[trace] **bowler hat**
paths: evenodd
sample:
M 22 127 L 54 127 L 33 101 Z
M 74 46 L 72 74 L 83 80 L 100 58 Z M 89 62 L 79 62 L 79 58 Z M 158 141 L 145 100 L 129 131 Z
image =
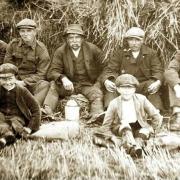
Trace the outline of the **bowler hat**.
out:
M 18 23 L 17 23 L 16 27 L 19 29 L 24 28 L 33 29 L 37 27 L 37 25 L 34 20 L 26 18 L 22 20 Z
M 132 38 L 143 39 L 145 35 L 144 29 L 143 31 L 141 28 L 137 27 L 132 27 L 126 32 L 125 37 L 126 38 Z
M 84 36 L 84 30 L 83 32 L 82 28 L 80 24 L 71 24 L 69 25 L 68 25 L 64 32 L 64 35 L 71 34 L 78 34 Z
M 115 82 L 116 86 L 118 87 L 123 86 L 127 86 L 138 87 L 139 85 L 139 83 L 137 79 L 133 75 L 127 74 L 123 74 L 119 76 L 118 76 Z
M 0 77 L 3 78 L 9 77 L 13 75 L 17 74 L 18 70 L 18 68 L 14 65 L 10 63 L 6 63 L 1 65 L 0 66 Z

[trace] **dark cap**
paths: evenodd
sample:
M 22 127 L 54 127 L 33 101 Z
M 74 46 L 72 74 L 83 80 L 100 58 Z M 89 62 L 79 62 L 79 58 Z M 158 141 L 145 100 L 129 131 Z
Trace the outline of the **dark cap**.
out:
M 17 23 L 16 27 L 19 29 L 26 28 L 30 29 L 34 29 L 38 26 L 37 25 L 34 20 L 26 18 L 22 20 L 18 23 Z
M 139 83 L 137 79 L 133 75 L 127 74 L 123 74 L 119 76 L 118 76 L 115 82 L 116 86 L 116 87 L 125 86 L 138 87 L 139 85 Z
M 3 78 L 9 77 L 13 75 L 17 74 L 18 70 L 18 68 L 14 65 L 10 63 L 6 63 L 1 65 L 0 66 L 0 76 L 1 78 L 5 77 Z
M 71 34 L 78 34 L 84 36 L 84 30 L 83 32 L 82 28 L 80 24 L 71 24 L 69 25 L 68 25 L 64 32 L 64 35 Z

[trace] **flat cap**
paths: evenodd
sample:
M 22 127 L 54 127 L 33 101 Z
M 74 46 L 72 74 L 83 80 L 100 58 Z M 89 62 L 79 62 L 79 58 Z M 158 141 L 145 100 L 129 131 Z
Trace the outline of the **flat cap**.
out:
M 2 78 L 5 77 L 3 78 L 8 77 L 9 77 L 13 75 L 17 74 L 18 70 L 18 68 L 14 65 L 10 63 L 7 63 L 0 65 L 0 77 Z
M 17 23 L 16 27 L 19 29 L 24 28 L 32 29 L 37 27 L 37 25 L 34 20 L 26 18 L 22 20 L 18 23 Z
M 127 74 L 123 74 L 119 76 L 118 76 L 115 82 L 116 86 L 116 87 L 125 86 L 138 87 L 139 85 L 139 83 L 137 79 L 133 75 Z
M 143 39 L 145 35 L 144 29 L 143 31 L 141 28 L 137 27 L 132 27 L 126 32 L 125 37 L 126 38 L 132 38 Z
M 82 28 L 80 24 L 71 24 L 69 25 L 68 25 L 64 32 L 64 35 L 71 34 L 78 34 L 84 36 L 84 30 L 83 32 Z

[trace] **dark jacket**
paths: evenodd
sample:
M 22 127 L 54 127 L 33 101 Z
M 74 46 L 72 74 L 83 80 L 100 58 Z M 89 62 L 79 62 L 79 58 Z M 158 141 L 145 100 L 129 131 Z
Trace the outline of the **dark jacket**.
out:
M 7 43 L 3 42 L 5 41 L 0 40 L 0 64 L 2 64 L 4 60 L 5 52 L 6 54 Z
M 13 39 L 8 45 L 6 50 L 6 54 L 4 60 L 5 63 L 11 63 L 17 66 L 18 68 L 18 72 L 19 78 L 25 82 L 28 85 L 34 84 L 40 80 L 45 80 L 47 71 L 50 64 L 50 58 L 47 49 L 43 43 L 37 40 L 36 40 L 32 46 L 28 46 L 23 42 L 21 38 L 17 38 L 19 39 Z
M 138 63 L 138 66 L 146 79 L 147 80 L 153 79 L 162 81 L 163 77 L 163 66 L 161 62 L 157 56 L 157 54 L 155 51 L 148 47 L 144 45 L 143 45 L 140 51 L 140 52 L 137 63 Z M 113 78 L 115 79 L 118 75 L 125 73 L 131 74 L 125 69 L 124 70 L 124 66 L 127 67 L 128 65 L 126 61 L 126 59 L 130 58 L 132 55 L 131 51 L 129 50 L 119 48 L 114 54 L 108 63 L 107 67 L 105 68 L 103 72 L 101 81 L 102 81 L 103 84 L 105 80 Z
M 174 59 L 169 63 L 167 70 L 166 69 L 164 74 L 166 82 L 170 85 L 169 86 L 173 89 L 174 86 L 178 84 L 180 84 L 180 50 L 179 50 L 176 55 Z
M 31 93 L 24 87 L 18 86 L 17 84 L 16 93 L 16 102 L 18 107 L 24 116 L 26 123 L 25 121 L 26 126 L 30 128 L 33 131 L 35 131 L 39 129 L 41 116 L 40 112 L 40 108 L 38 104 Z M 1 98 L 1 92 L 2 87 L 0 85 L 0 100 Z
M 72 60 L 70 51 L 72 51 L 69 47 L 67 43 L 64 43 L 63 45 L 56 50 L 54 55 L 53 60 L 49 69 L 47 76 L 48 80 L 52 80 L 56 81 L 58 78 L 62 78 L 64 76 L 68 77 L 71 81 L 73 79 L 74 75 L 74 73 L 73 60 Z M 103 67 L 102 59 L 102 51 L 95 45 L 91 43 L 84 41 L 82 44 L 82 49 L 84 57 L 85 67 L 87 71 L 88 76 L 92 83 L 94 83 L 97 79 L 101 72 Z

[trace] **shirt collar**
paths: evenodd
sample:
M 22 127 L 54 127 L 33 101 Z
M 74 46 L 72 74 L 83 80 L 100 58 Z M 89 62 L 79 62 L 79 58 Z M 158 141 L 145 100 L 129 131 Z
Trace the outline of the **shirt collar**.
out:
M 146 55 L 150 53 L 147 47 L 143 45 L 142 46 L 140 50 L 140 52 L 142 55 Z M 123 49 L 123 50 L 126 56 L 130 56 L 132 53 L 131 54 L 131 49 L 130 48 L 128 49 L 127 48 Z
M 34 50 L 36 47 L 36 41 L 37 43 L 36 38 L 31 45 L 26 45 L 22 39 L 21 38 L 18 44 L 19 48 L 20 47 L 24 45 L 28 46 Z

